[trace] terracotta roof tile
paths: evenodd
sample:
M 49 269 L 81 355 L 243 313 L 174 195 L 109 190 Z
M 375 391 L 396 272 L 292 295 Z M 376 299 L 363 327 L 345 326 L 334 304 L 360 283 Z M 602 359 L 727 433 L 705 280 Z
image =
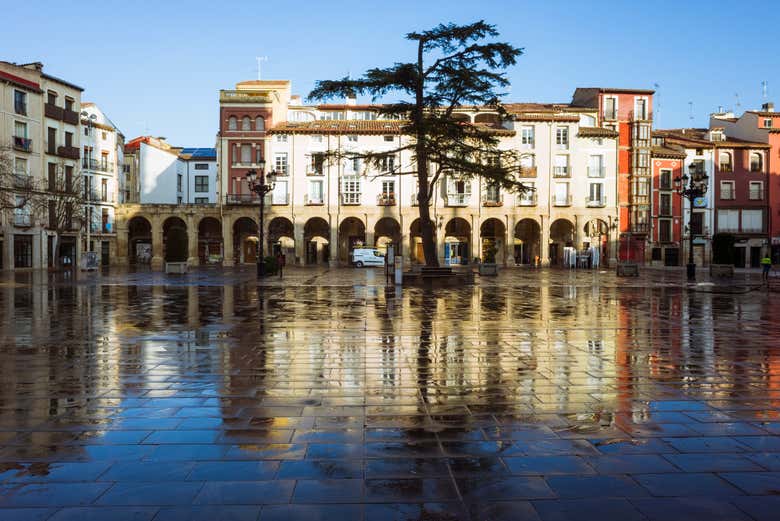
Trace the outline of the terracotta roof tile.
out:
M 618 132 L 611 129 L 600 127 L 580 127 L 578 133 L 578 137 L 597 137 L 616 138 L 620 135 Z
M 400 134 L 409 121 L 403 120 L 320 120 L 305 122 L 282 122 L 269 130 L 269 134 L 356 134 L 369 135 Z M 476 125 L 480 128 L 497 135 L 511 136 L 515 134 L 514 130 L 493 128 L 482 125 Z
M 671 158 L 684 159 L 686 156 L 685 151 L 674 148 L 657 146 L 653 146 L 651 150 L 652 157 L 667 158 Z

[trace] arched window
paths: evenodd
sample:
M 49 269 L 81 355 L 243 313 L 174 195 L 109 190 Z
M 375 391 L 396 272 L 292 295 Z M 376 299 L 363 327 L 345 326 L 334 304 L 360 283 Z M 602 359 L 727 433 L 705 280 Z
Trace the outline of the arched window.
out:
M 244 131 L 251 131 L 251 118 L 248 116 L 244 116 L 242 119 L 242 123 L 241 130 Z
M 264 131 L 265 129 L 265 121 L 263 117 L 259 116 L 255 118 L 255 130 L 258 131 Z
M 761 154 L 753 151 L 750 155 L 750 172 L 762 172 L 762 163 L 763 163 Z
M 235 116 L 231 116 L 228 121 L 228 130 L 237 130 L 237 119 Z
M 719 157 L 719 165 L 720 171 L 725 172 L 730 172 L 733 170 L 732 165 L 732 157 L 730 153 L 726 152 L 720 152 Z

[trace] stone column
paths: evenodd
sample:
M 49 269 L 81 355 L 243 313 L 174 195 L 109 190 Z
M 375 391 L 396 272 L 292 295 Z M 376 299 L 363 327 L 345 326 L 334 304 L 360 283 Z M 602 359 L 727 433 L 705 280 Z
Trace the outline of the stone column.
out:
M 45 261 L 43 259 L 45 252 L 45 247 L 42 247 L 41 243 L 42 237 L 41 230 L 37 229 L 31 236 L 32 240 L 32 267 L 35 269 L 39 269 L 45 265 Z
M 365 225 L 365 234 L 366 242 L 365 247 L 370 248 L 376 247 L 375 240 L 375 222 L 373 219 L 369 219 L 368 215 L 365 215 L 363 220 Z
M 541 265 L 544 267 L 550 267 L 549 250 L 549 242 L 550 236 L 549 223 L 549 219 L 545 220 L 544 216 L 540 216 L 539 221 L 541 233 L 540 236 L 540 249 Z
M 161 270 L 164 266 L 164 239 L 161 218 L 158 216 L 153 217 L 151 222 L 152 242 L 152 257 L 150 266 L 152 270 Z
M 196 217 L 194 215 L 190 215 L 186 218 L 188 242 L 188 258 L 187 260 L 188 266 L 199 266 L 198 245 L 198 225 Z
M 305 222 L 296 221 L 294 224 L 294 238 L 295 260 L 297 265 L 305 265 L 305 257 L 306 253 L 305 249 L 304 230 Z M 288 259 L 288 264 L 293 265 L 292 259 Z
M 116 232 L 115 251 L 111 258 L 113 264 L 124 266 L 129 263 L 128 254 L 129 247 L 128 244 L 129 238 L 128 236 L 129 232 L 126 221 L 124 219 L 120 222 L 117 218 L 116 222 Z
M 10 226 L 6 226 L 3 231 L 3 249 L 2 253 L 3 257 L 3 267 L 6 271 L 14 268 L 13 242 L 14 238 L 13 230 Z
M 514 232 L 516 224 L 516 217 L 513 215 L 507 215 L 505 221 L 506 230 L 505 235 L 505 257 L 504 261 L 505 266 L 515 266 L 514 257 Z
M 329 267 L 337 267 L 339 264 L 340 247 L 338 233 L 338 219 L 335 219 L 331 216 L 329 216 L 330 226 L 329 249 L 330 247 Z
M 583 229 L 585 221 L 585 217 L 582 215 L 575 215 L 574 218 L 574 245 L 575 249 L 579 251 L 582 247 L 583 238 L 584 234 Z
M 470 256 L 468 260 L 469 264 L 476 257 L 481 258 L 482 255 L 480 227 L 479 214 L 471 214 L 471 232 L 469 252 Z
M 234 243 L 232 219 L 223 215 L 222 224 L 223 258 L 223 267 L 232 267 L 235 265 L 234 258 Z

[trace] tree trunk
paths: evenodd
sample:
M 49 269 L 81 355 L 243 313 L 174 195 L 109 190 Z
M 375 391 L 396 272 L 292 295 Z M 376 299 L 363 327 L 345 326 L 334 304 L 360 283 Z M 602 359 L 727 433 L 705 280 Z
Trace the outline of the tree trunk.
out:
M 424 255 L 427 267 L 439 267 L 434 224 L 430 218 L 430 210 L 428 204 L 430 197 L 430 191 L 428 173 L 428 164 L 425 129 L 423 128 L 424 86 L 425 81 L 423 64 L 424 54 L 424 40 L 420 39 L 418 43 L 418 57 L 417 61 L 418 75 L 415 95 L 416 105 L 413 114 L 413 119 L 416 129 L 416 140 L 415 153 L 418 173 L 418 206 Z
M 420 221 L 422 238 L 423 250 L 427 267 L 439 267 L 438 254 L 436 244 L 436 234 L 433 221 L 430 218 L 430 209 L 428 205 L 427 193 L 423 199 L 418 193 L 418 198 Z

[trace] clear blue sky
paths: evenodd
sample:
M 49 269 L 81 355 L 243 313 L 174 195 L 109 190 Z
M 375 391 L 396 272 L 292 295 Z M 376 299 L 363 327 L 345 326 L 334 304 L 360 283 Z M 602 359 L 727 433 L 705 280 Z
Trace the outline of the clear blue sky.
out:
M 294 92 L 306 96 L 316 80 L 358 75 L 368 67 L 410 60 L 412 47 L 401 37 L 408 31 L 429 28 L 441 22 L 466 23 L 482 18 L 497 25 L 502 39 L 526 50 L 509 74 L 513 86 L 508 101 L 567 102 L 576 86 L 653 88 L 658 83 L 660 127 L 704 126 L 709 113 L 720 105 L 734 109 L 738 92 L 742 110 L 756 108 L 762 103 L 761 80 L 768 81 L 769 99 L 780 103 L 780 58 L 775 36 L 780 18 L 777 1 L 698 0 L 641 2 L 623 1 L 526 1 L 400 0 L 379 2 L 348 0 L 282 2 L 248 1 L 83 1 L 79 3 L 0 0 L 0 13 L 17 13 L 19 23 L 4 23 L 0 39 L 0 59 L 17 62 L 43 61 L 47 72 L 84 86 L 84 99 L 98 103 L 129 138 L 145 133 L 166 136 L 172 144 L 184 146 L 213 146 L 217 125 L 219 88 L 232 88 L 237 81 L 256 78 L 256 56 L 269 56 L 263 67 L 263 79 L 291 79 Z M 694 120 L 688 119 L 692 100 Z

